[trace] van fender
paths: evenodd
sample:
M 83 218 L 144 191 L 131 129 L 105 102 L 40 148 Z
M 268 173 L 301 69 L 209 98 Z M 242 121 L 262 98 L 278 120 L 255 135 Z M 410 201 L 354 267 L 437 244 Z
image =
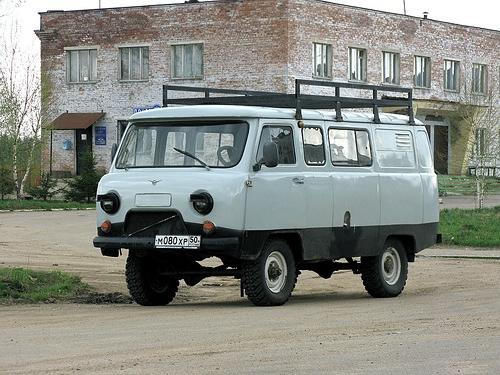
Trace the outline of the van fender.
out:
M 241 254 L 241 259 L 246 260 L 256 260 L 260 255 L 266 242 L 271 239 L 279 238 L 287 242 L 293 252 L 296 262 L 300 262 L 303 258 L 304 254 L 303 241 L 302 234 L 297 230 L 265 230 L 261 231 L 245 231 Z

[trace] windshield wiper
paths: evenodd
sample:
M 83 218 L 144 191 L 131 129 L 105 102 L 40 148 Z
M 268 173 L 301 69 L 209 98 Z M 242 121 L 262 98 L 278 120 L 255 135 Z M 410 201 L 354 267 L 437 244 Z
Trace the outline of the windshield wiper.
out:
M 210 168 L 207 163 L 206 163 L 202 160 L 192 154 L 188 152 L 174 147 L 173 149 L 178 152 L 191 158 L 197 161 L 201 164 L 206 168 L 206 170 L 210 171 Z

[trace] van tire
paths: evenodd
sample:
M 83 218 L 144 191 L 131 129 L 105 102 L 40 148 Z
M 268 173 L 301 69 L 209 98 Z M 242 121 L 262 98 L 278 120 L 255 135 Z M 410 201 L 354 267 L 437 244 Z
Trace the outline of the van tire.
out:
M 377 256 L 361 257 L 361 275 L 364 286 L 366 290 L 372 297 L 380 298 L 397 297 L 403 290 L 406 283 L 408 272 L 408 264 L 407 255 L 404 247 L 400 241 L 394 239 L 390 239 L 384 244 L 383 251 Z
M 131 254 L 127 257 L 126 268 L 126 280 L 128 289 L 131 296 L 136 303 L 145 306 L 152 306 L 165 305 L 171 302 L 177 293 L 179 284 L 179 280 L 164 276 L 159 275 L 161 269 L 155 261 L 148 257 L 138 257 Z
M 245 261 L 242 266 L 242 285 L 249 300 L 256 306 L 275 306 L 284 304 L 289 298 L 295 286 L 297 278 L 297 271 L 293 254 L 288 244 L 285 241 L 273 239 L 266 242 L 260 255 L 255 261 Z

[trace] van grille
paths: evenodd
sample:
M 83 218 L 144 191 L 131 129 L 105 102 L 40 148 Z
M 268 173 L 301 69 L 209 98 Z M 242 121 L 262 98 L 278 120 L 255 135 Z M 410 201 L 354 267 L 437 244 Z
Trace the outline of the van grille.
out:
M 128 213 L 125 222 L 125 234 L 141 237 L 153 237 L 157 235 L 180 234 L 188 234 L 184 223 L 181 217 L 175 212 L 170 211 L 168 212 L 132 212 Z M 169 220 L 155 226 L 155 224 L 168 219 Z

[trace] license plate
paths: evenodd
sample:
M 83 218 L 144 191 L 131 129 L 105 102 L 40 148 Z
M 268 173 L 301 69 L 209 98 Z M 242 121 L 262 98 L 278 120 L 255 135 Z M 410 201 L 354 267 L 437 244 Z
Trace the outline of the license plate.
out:
M 158 248 L 188 249 L 199 249 L 201 242 L 201 236 L 193 235 L 157 235 L 155 238 L 155 247 Z

